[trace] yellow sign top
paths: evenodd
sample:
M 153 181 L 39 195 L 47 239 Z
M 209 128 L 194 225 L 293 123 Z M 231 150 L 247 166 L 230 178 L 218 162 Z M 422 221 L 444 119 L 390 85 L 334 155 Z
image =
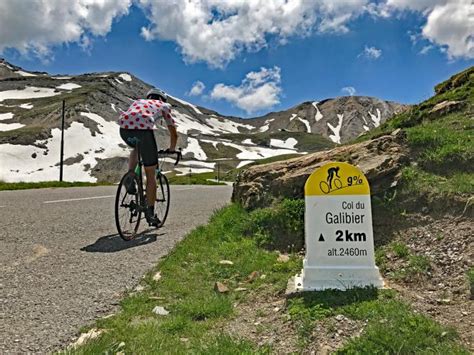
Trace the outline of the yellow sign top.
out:
M 370 189 L 368 181 L 360 169 L 354 166 L 344 162 L 333 162 L 325 165 L 314 171 L 307 180 L 305 186 L 305 196 L 318 195 L 324 196 L 335 195 L 370 195 Z

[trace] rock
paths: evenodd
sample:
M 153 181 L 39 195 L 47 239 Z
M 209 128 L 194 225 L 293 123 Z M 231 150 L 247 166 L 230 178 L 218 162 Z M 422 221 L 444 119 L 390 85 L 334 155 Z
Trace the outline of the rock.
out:
M 285 263 L 289 261 L 290 259 L 290 257 L 286 254 L 280 254 L 278 258 L 277 257 L 277 261 L 281 263 Z
M 219 261 L 219 264 L 224 265 L 233 265 L 234 263 L 232 261 L 228 260 L 223 260 Z
M 253 271 L 247 278 L 247 282 L 252 282 L 259 277 L 260 273 L 257 271 Z
M 217 292 L 221 293 L 225 293 L 229 292 L 229 288 L 227 286 L 220 282 L 216 282 L 214 286 L 214 290 Z
M 332 348 L 326 345 L 324 346 L 323 346 L 318 350 L 316 354 L 319 355 L 327 355 L 331 354 L 332 350 Z
M 72 344 L 72 348 L 76 348 L 83 345 L 90 340 L 94 339 L 100 336 L 103 332 L 103 330 L 94 328 L 89 331 L 90 332 L 84 333 L 82 333 L 75 343 Z
M 161 279 L 161 272 L 158 271 L 153 277 L 153 280 L 157 282 Z
M 239 287 L 237 288 L 233 291 L 240 292 L 248 290 L 246 289 L 248 288 Z
M 164 307 L 160 306 L 156 306 L 153 310 L 153 314 L 154 312 L 155 314 L 164 316 L 169 315 L 169 311 L 167 311 Z
M 338 314 L 340 315 L 338 315 L 334 318 L 338 321 L 343 321 L 345 319 L 344 315 Z
M 331 161 L 345 161 L 357 166 L 361 169 L 368 179 L 371 187 L 372 194 L 376 194 L 389 189 L 391 184 L 398 179 L 399 169 L 408 163 L 408 150 L 403 146 L 404 136 L 403 131 L 395 135 L 384 136 L 368 141 L 347 146 L 341 146 L 328 151 L 319 152 L 284 161 L 250 167 L 239 174 L 234 185 L 232 201 L 239 203 L 247 209 L 251 209 L 270 206 L 272 202 L 287 198 L 304 198 L 304 185 L 310 174 L 323 165 Z
M 435 105 L 429 112 L 433 117 L 436 117 L 443 116 L 451 112 L 457 111 L 461 109 L 462 109 L 465 104 L 464 102 L 458 101 L 444 101 Z
M 146 288 L 142 285 L 137 285 L 134 290 L 136 292 L 141 292 Z

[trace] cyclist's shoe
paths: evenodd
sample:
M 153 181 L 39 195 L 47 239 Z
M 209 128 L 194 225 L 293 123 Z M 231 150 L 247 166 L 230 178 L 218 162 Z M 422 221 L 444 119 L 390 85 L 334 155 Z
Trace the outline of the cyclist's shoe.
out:
M 130 174 L 129 174 L 125 180 L 124 183 L 126 189 L 128 194 L 132 194 L 133 195 L 137 193 L 137 188 L 136 190 L 134 175 Z
M 158 227 L 161 223 L 161 222 L 157 216 L 154 212 L 154 208 L 152 207 L 148 207 L 145 213 L 145 216 L 147 221 L 150 226 Z

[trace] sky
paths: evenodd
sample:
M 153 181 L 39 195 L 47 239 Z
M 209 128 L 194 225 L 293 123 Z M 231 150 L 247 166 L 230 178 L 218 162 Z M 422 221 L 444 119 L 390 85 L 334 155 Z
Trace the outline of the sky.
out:
M 433 86 L 454 74 L 474 64 L 474 6 L 471 0 L 163 0 L 1 0 L 0 5 L 0 56 L 12 63 L 32 71 L 44 71 L 54 74 L 73 74 L 108 71 L 128 72 L 172 95 L 223 114 L 244 117 L 255 117 L 274 111 L 284 110 L 306 101 L 316 101 L 339 96 L 356 95 L 371 96 L 412 105 L 433 96 Z

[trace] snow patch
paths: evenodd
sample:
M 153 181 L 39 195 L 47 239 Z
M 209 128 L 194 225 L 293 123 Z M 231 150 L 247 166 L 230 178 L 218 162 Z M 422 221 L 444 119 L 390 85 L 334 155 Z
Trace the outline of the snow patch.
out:
M 215 129 L 231 133 L 240 133 L 238 127 L 240 127 L 248 129 L 256 129 L 253 126 L 234 122 L 230 120 L 221 121 L 215 117 L 211 117 L 211 118 L 206 119 L 207 124 L 214 128 Z
M 194 167 L 203 168 L 214 169 L 216 164 L 217 163 L 212 162 L 208 162 L 193 160 L 187 160 L 185 161 L 180 161 L 180 165 Z
M 119 77 L 126 81 L 130 81 L 128 82 L 132 81 L 132 77 L 128 74 L 127 73 L 123 73 L 119 75 Z
M 295 145 L 299 142 L 294 138 L 290 137 L 291 138 L 286 139 L 286 141 L 281 140 L 277 139 L 271 139 L 270 142 L 270 146 L 274 147 L 290 149 L 295 149 Z
M 305 124 L 306 128 L 308 133 L 311 133 L 311 129 L 310 125 L 308 121 L 299 117 L 297 117 L 299 121 L 300 121 Z
M 297 116 L 297 114 L 292 114 L 292 115 L 289 120 L 290 120 L 290 122 L 294 120 Z
M 203 114 L 196 106 L 190 103 L 175 97 L 168 95 L 170 97 L 176 101 L 180 102 L 181 104 L 186 105 L 190 107 L 198 114 Z
M 188 137 L 188 144 L 186 148 L 182 151 L 183 156 L 188 153 L 192 153 L 194 155 L 195 159 L 201 160 L 205 160 L 207 159 L 207 155 L 206 154 L 199 144 L 199 143 L 198 139 L 190 137 Z
M 363 127 L 365 131 L 369 131 L 370 130 L 368 126 L 364 125 L 363 126 Z
M 0 121 L 3 120 L 7 120 L 13 118 L 14 114 L 12 113 L 4 113 L 0 114 Z
M 323 118 L 323 116 L 320 111 L 317 105 L 319 102 L 316 101 L 312 103 L 313 106 L 316 110 L 315 118 L 316 122 L 317 122 Z
M 335 143 L 339 144 L 341 143 L 340 139 L 341 140 L 340 132 L 342 125 L 344 115 L 342 114 L 337 114 L 339 121 L 337 126 L 336 127 L 332 126 L 329 122 L 327 124 L 333 133 L 332 135 L 329 135 L 329 138 Z
M 20 70 L 14 72 L 22 76 L 27 77 L 34 77 L 39 75 L 27 72 Z
M 11 99 L 23 99 L 38 98 L 55 96 L 60 94 L 59 92 L 55 92 L 55 89 L 47 88 L 31 87 L 27 87 L 22 90 L 9 90 L 0 92 L 0 102 L 4 100 Z
M 276 119 L 269 119 L 267 120 L 266 120 L 264 125 L 259 128 L 259 132 L 265 132 L 269 130 L 269 124 Z
M 116 112 L 117 112 L 115 104 L 112 103 L 110 104 L 112 109 Z
M 0 131 L 9 131 L 17 129 L 25 126 L 24 124 L 16 123 L 12 123 L 8 124 L 4 123 L 0 123 Z
M 381 117 L 381 113 L 379 109 L 378 108 L 376 109 L 377 115 L 372 114 L 370 110 L 368 113 L 374 123 L 374 126 L 377 127 L 380 125 Z
M 67 83 L 56 87 L 58 89 L 67 90 L 71 90 L 82 87 L 82 86 L 74 83 Z
M 191 174 L 189 173 L 195 174 L 206 173 L 215 171 L 213 169 L 201 168 L 184 167 L 180 168 L 179 167 L 177 168 L 173 169 L 181 174 L 177 174 L 177 176 L 181 176 Z
M 254 161 L 252 160 L 246 160 L 239 162 L 239 164 L 237 165 L 237 169 L 241 168 L 247 165 L 254 163 Z
M 253 146 L 257 145 L 251 141 L 253 140 L 249 139 L 246 139 L 244 140 L 240 143 L 248 145 L 255 145 Z
M 58 76 L 56 77 L 52 77 L 53 79 L 60 80 L 67 80 L 73 78 L 70 76 Z
M 27 103 L 19 105 L 20 108 L 27 109 L 32 109 L 34 106 L 33 105 L 29 103 Z
M 213 131 L 211 127 L 205 125 L 194 119 L 190 116 L 182 113 L 174 109 L 173 113 L 173 117 L 176 123 L 177 129 L 179 133 L 187 134 L 189 130 L 196 130 L 203 134 L 213 135 L 214 136 L 219 135 Z

